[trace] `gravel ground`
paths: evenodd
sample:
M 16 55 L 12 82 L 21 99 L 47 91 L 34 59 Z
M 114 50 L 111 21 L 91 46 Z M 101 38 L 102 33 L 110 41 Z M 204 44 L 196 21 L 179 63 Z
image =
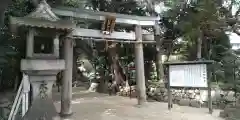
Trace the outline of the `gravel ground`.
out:
M 148 102 L 146 106 L 140 107 L 136 106 L 136 99 L 131 99 L 126 97 L 114 96 L 109 96 L 104 94 L 94 93 L 88 93 L 83 91 L 79 92 L 74 91 L 76 92 L 73 94 L 72 109 L 74 113 L 71 120 L 224 120 L 218 117 L 220 110 L 214 110 L 214 113 L 212 115 L 208 114 L 208 109 L 204 108 L 196 108 L 174 105 L 172 110 L 170 112 L 167 108 L 167 103 L 153 102 Z M 57 111 L 59 111 L 60 107 L 60 101 L 59 103 L 60 98 L 59 93 L 55 93 L 53 98 L 54 98 Z

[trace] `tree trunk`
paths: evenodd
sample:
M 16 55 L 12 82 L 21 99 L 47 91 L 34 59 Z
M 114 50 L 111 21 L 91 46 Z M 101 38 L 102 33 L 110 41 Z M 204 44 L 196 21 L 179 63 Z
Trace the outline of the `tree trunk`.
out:
M 0 9 L 0 26 L 1 28 L 4 24 L 5 14 L 5 12 L 8 7 L 8 4 L 9 6 L 12 2 L 12 0 L 1 0 Z
M 117 52 L 117 50 L 116 43 L 110 43 L 108 50 L 108 55 L 109 61 L 111 65 L 113 72 L 114 77 L 112 83 L 111 87 L 110 89 L 114 91 L 111 91 L 115 93 L 118 92 L 118 88 L 119 90 L 118 86 L 120 85 L 124 85 L 123 84 L 125 80 L 125 75 L 123 71 L 123 69 L 120 64 L 119 59 Z
M 197 40 L 197 57 L 196 55 L 198 61 L 199 60 L 202 58 L 202 33 L 200 33 L 200 35 Z
M 75 83 L 74 87 L 76 87 L 77 79 L 77 68 L 78 70 L 77 63 L 77 58 L 78 60 L 76 48 L 73 49 L 73 55 L 74 53 L 73 58 L 73 75 L 72 73 L 73 77 L 72 76 L 73 80 L 73 83 Z
M 157 41 L 156 50 L 157 54 L 156 52 L 156 61 L 157 73 L 157 77 L 161 86 L 164 87 L 164 70 L 162 58 L 163 54 L 162 44 L 163 40 L 160 35 L 161 35 L 160 28 L 159 24 L 158 23 L 157 21 L 154 27 L 155 33 L 154 32 L 155 36 L 154 34 L 154 40 Z M 156 12 L 155 11 L 155 2 L 150 0 L 145 0 L 145 1 L 147 4 L 147 9 L 150 13 L 153 16 L 157 16 Z
M 160 48 L 160 51 L 157 51 L 157 76 L 160 84 L 163 85 L 164 85 L 164 70 L 162 58 L 163 55 L 161 51 L 162 51 Z
M 156 22 L 155 29 L 155 41 L 157 41 L 156 50 L 157 54 L 156 55 L 156 61 L 157 73 L 157 77 L 161 86 L 164 87 L 164 70 L 163 63 L 162 59 L 163 53 L 162 45 L 163 39 L 161 39 L 160 32 L 160 27 Z
M 152 79 L 151 78 L 151 74 L 150 74 L 152 70 L 152 66 L 151 61 L 147 61 L 149 62 L 146 62 L 144 66 L 145 70 L 145 82 L 147 87 L 149 84 L 148 80 Z
M 18 89 L 19 83 L 20 79 L 19 81 L 19 76 L 17 74 L 14 81 L 14 91 L 16 92 Z
M 108 91 L 108 83 L 109 77 L 106 73 L 107 69 L 108 71 L 107 64 L 104 64 L 104 69 L 99 70 L 97 71 L 96 67 L 96 63 L 95 65 L 95 81 L 93 81 L 91 82 L 91 86 L 92 86 L 96 87 L 94 89 L 101 93 L 107 93 Z M 97 80 L 97 76 L 96 72 L 97 72 L 99 73 L 100 79 Z M 107 61 L 107 57 L 105 57 L 106 62 Z

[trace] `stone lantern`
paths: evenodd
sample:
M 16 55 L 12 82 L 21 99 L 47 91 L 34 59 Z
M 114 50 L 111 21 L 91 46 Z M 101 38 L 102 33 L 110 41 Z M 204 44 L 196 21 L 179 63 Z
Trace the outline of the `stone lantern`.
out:
M 59 40 L 60 36 L 63 36 L 69 32 L 75 27 L 73 23 L 68 21 L 60 20 L 51 10 L 50 6 L 43 0 L 38 6 L 35 11 L 24 17 L 11 17 L 10 20 L 13 29 L 14 26 L 21 27 L 21 30 L 25 29 L 27 30 L 26 41 L 26 58 L 21 60 L 21 70 L 29 76 L 29 80 L 31 84 L 32 88 L 32 104 L 27 112 L 23 118 L 25 120 L 53 120 L 57 116 L 56 111 L 52 99 L 52 88 L 54 81 L 55 83 L 57 73 L 65 69 L 65 61 L 59 58 Z

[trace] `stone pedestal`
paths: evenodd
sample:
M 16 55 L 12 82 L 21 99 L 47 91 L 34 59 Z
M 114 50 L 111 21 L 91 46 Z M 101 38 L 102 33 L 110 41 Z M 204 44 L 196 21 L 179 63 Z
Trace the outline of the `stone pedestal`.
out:
M 58 117 L 58 116 L 57 112 L 53 103 L 52 96 L 52 88 L 53 82 L 56 80 L 46 80 L 36 81 L 35 82 L 36 78 L 40 78 L 43 76 L 31 76 L 30 78 L 32 87 L 33 89 L 33 100 L 32 105 L 28 111 L 25 115 L 23 119 L 24 120 L 30 120 L 43 119 L 44 117 L 44 120 L 54 120 L 54 118 Z M 31 77 L 35 77 L 33 78 L 31 80 Z M 52 78 L 51 76 L 50 78 Z
M 33 98 L 32 105 L 27 112 L 23 118 L 23 120 L 53 120 L 58 118 L 58 115 L 52 100 L 52 88 L 54 81 L 55 83 L 57 73 L 65 68 L 65 64 L 64 60 L 22 60 L 21 63 L 21 67 L 22 71 L 28 74 L 30 83 L 31 83 L 32 87 L 32 96 Z
M 55 83 L 56 77 L 57 76 L 30 76 L 30 79 L 32 87 L 32 94 L 33 100 L 34 100 L 39 97 L 42 98 L 52 98 L 52 88 L 54 81 Z

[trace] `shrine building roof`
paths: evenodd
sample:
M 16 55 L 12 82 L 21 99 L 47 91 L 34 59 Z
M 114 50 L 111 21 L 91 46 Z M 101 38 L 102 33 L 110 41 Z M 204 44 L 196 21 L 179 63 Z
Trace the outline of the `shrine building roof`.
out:
M 24 26 L 34 27 L 49 28 L 60 29 L 67 30 L 74 29 L 76 26 L 76 24 L 69 20 L 62 20 L 53 13 L 50 6 L 47 4 L 45 0 L 43 0 L 37 7 L 35 10 L 28 15 L 23 17 L 10 17 L 10 23 L 11 25 Z

